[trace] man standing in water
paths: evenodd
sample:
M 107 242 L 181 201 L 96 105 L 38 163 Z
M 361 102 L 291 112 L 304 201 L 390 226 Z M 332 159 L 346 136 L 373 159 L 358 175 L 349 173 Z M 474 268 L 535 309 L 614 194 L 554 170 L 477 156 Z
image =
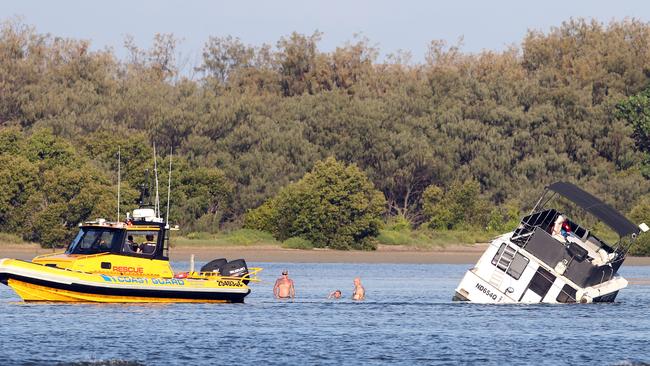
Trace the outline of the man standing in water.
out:
M 273 290 L 275 298 L 280 299 L 285 299 L 289 298 L 294 299 L 295 297 L 295 293 L 294 284 L 293 280 L 288 278 L 288 270 L 282 270 L 282 276 L 276 280 Z
M 363 286 L 361 285 L 361 281 L 359 277 L 358 277 L 354 279 L 354 286 L 355 286 L 352 297 L 353 300 L 365 300 L 365 290 Z

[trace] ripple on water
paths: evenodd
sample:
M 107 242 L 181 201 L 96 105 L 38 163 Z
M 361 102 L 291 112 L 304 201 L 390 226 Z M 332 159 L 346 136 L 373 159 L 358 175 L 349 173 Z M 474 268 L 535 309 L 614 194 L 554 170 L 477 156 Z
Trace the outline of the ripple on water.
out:
M 275 365 L 360 363 L 367 364 L 414 364 L 418 365 L 472 363 L 487 365 L 516 364 L 578 364 L 643 365 L 650 360 L 647 344 L 650 321 L 648 306 L 650 286 L 634 285 L 622 291 L 616 304 L 568 305 L 478 305 L 453 303 L 449 300 L 467 265 L 309 264 L 265 263 L 264 282 L 256 286 L 245 304 L 222 305 L 208 304 L 159 304 L 155 305 L 91 304 L 24 304 L 5 286 L 0 287 L 0 328 L 2 332 L 1 359 L 15 364 L 130 365 L 165 365 L 255 363 Z M 287 267 L 295 281 L 298 299 L 292 302 L 272 300 L 273 277 Z M 369 297 L 364 303 L 351 301 L 352 279 L 360 275 Z M 623 274 L 635 278 L 650 278 L 650 267 L 624 267 Z M 345 298 L 337 301 L 325 299 L 333 289 L 341 289 Z

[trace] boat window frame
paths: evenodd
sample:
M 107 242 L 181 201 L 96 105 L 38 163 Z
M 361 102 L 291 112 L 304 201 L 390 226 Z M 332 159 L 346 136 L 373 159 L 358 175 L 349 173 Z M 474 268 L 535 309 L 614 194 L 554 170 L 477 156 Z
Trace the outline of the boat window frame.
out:
M 78 255 L 91 255 L 105 253 L 114 253 L 116 244 L 121 241 L 121 230 L 117 228 L 101 226 L 82 226 L 77 234 L 67 247 L 65 253 L 71 255 L 73 254 Z M 90 232 L 101 232 L 100 237 L 93 240 L 98 240 L 104 233 L 109 232 L 111 233 L 111 245 L 107 248 L 103 249 L 99 246 L 94 250 L 81 250 L 80 246 L 81 240 Z
M 160 257 L 160 236 L 163 231 L 158 227 L 140 227 L 134 226 L 127 229 L 123 238 L 120 243 L 118 253 L 122 255 L 131 256 L 141 258 L 156 258 Z M 154 241 L 155 245 L 154 251 L 150 253 L 139 253 L 128 250 L 129 251 L 125 250 L 127 246 L 126 243 L 130 234 L 131 236 L 133 232 L 156 232 Z
M 530 259 L 521 253 L 517 250 L 513 259 L 511 263 L 508 267 L 506 271 L 503 271 L 515 280 L 519 280 L 521 276 L 530 263 Z M 495 255 L 491 261 L 491 264 L 495 266 L 498 269 L 502 271 L 497 265 L 498 259 L 505 249 L 510 243 L 503 242 L 500 246 Z M 522 258 L 525 260 L 525 264 L 520 271 L 514 271 L 512 265 L 516 260 Z

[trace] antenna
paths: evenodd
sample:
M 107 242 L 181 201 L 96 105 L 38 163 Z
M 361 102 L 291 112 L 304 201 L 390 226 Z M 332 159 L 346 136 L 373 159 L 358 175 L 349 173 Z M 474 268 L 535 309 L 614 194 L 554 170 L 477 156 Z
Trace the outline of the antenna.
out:
M 121 175 L 121 149 L 122 148 L 118 147 L 118 183 L 117 204 L 117 222 L 121 221 L 120 220 L 120 195 Z
M 158 179 L 157 160 L 157 156 L 156 152 L 155 141 L 153 145 L 154 159 L 154 165 L 155 187 L 155 195 L 154 210 L 157 218 L 160 216 L 159 197 L 159 186 Z
M 168 176 L 168 192 L 166 214 L 166 218 L 165 222 L 169 225 L 169 217 L 170 203 L 171 179 L 172 161 L 173 151 L 173 147 L 170 147 L 169 167 Z

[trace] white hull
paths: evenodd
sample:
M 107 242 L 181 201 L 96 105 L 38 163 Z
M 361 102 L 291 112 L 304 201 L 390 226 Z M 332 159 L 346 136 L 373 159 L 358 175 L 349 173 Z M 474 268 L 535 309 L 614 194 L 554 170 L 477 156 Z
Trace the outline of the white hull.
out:
M 456 289 L 454 300 L 466 301 L 485 304 L 498 303 L 557 303 L 574 302 L 613 301 L 618 291 L 626 287 L 628 282 L 623 277 L 615 275 L 609 280 L 594 286 L 580 287 L 562 274 L 562 268 L 551 268 L 527 251 L 518 247 L 509 240 L 513 233 L 508 233 L 494 240 L 479 260 L 474 268 L 468 270 Z M 514 274 L 510 274 L 494 265 L 495 259 L 499 257 L 499 249 L 505 242 L 519 256 L 526 259 Z M 548 280 L 541 286 L 537 285 L 540 277 Z M 507 270 L 511 273 L 511 264 Z

